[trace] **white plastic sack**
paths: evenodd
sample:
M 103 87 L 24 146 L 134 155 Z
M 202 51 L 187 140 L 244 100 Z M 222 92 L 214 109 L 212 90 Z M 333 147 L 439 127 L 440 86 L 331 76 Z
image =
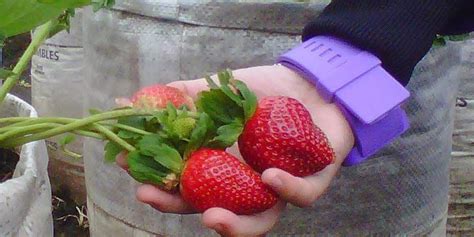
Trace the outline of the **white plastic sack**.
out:
M 123 0 L 117 1 L 116 10 L 97 12 L 84 18 L 84 46 L 87 78 L 85 84 L 87 95 L 86 108 L 108 109 L 115 105 L 113 98 L 127 96 L 140 87 L 154 83 L 164 83 L 177 80 L 194 79 L 227 67 L 233 69 L 274 63 L 277 56 L 299 43 L 301 30 L 310 17 L 319 13 L 325 5 L 321 3 L 308 4 L 289 2 L 276 4 L 272 1 L 255 1 L 245 4 L 240 1 L 217 1 L 171 0 L 165 1 Z M 447 214 L 452 127 L 455 99 L 460 77 L 460 45 L 449 43 L 444 47 L 433 48 L 417 66 L 407 87 L 413 95 L 405 106 L 411 122 L 410 130 L 378 153 L 371 159 L 357 166 L 343 168 L 326 193 L 312 207 L 303 209 L 292 206 L 288 207 L 268 236 L 357 236 L 374 235 L 389 236 L 394 235 L 437 236 L 438 230 L 443 231 Z M 178 215 L 161 213 L 137 201 L 135 195 L 136 183 L 121 168 L 103 163 L 103 143 L 88 138 L 85 142 L 84 160 L 90 210 L 96 215 L 90 219 L 92 236 L 112 235 L 116 236 L 215 236 L 214 232 L 202 227 L 199 216 L 191 215 Z M 147 231 L 148 235 L 136 234 Z
M 79 92 L 83 82 L 83 59 L 82 36 L 82 10 L 77 10 L 75 16 L 70 20 L 71 27 L 69 32 L 63 31 L 48 39 L 39 48 L 37 52 L 32 59 L 31 75 L 32 87 L 31 92 L 32 104 L 37 111 L 39 116 L 44 117 L 67 117 L 78 118 L 83 116 L 83 103 L 85 94 Z M 75 202 L 80 203 L 85 202 L 85 185 L 83 171 L 83 163 L 82 159 L 73 158 L 64 154 L 60 148 L 59 142 L 61 136 L 45 139 L 47 145 L 50 162 L 49 169 L 50 173 L 54 173 L 51 177 L 51 182 L 53 190 L 66 188 Z M 68 149 L 78 154 L 82 154 L 82 145 L 83 141 L 82 137 L 78 136 L 75 141 L 68 145 Z
M 0 236 L 5 237 L 46 237 L 53 236 L 53 230 L 51 196 L 51 190 L 47 170 L 48 158 L 45 143 L 41 140 L 24 145 L 21 149 L 20 159 L 14 172 L 12 179 L 0 184 Z M 12 117 L 21 116 L 38 117 L 33 107 L 17 97 L 11 95 L 7 95 L 6 99 L 0 107 L 0 117 Z

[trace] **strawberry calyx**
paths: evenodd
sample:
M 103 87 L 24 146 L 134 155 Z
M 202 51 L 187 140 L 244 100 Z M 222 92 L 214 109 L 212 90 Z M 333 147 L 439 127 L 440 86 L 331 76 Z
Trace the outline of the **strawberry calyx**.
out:
M 176 103 L 176 95 L 166 95 L 173 100 L 168 101 L 164 110 L 162 98 L 149 92 L 159 92 L 164 89 L 156 84 L 151 88 L 145 88 L 136 93 L 129 102 L 124 100 L 120 101 L 125 105 L 132 103 L 132 107 L 148 111 L 151 115 L 122 118 L 117 121 L 118 124 L 148 132 L 146 133 L 138 133 L 117 127 L 114 132 L 122 139 L 137 149 L 129 153 L 127 159 L 130 175 L 139 182 L 153 184 L 161 187 L 166 190 L 176 190 L 186 161 L 193 152 L 204 147 L 208 148 L 224 150 L 235 143 L 243 130 L 245 122 L 251 118 L 255 112 L 257 105 L 257 99 L 254 93 L 250 91 L 244 83 L 233 78 L 232 73 L 228 70 L 217 74 L 219 85 L 209 77 L 206 78 L 210 89 L 199 94 L 195 102 L 189 103 L 182 100 Z M 113 161 L 118 153 L 124 150 L 111 140 L 105 145 L 105 156 L 107 161 Z M 179 99 L 189 97 L 178 94 Z M 151 100 L 155 104 L 145 104 L 150 102 Z M 197 106 L 190 108 L 189 104 Z

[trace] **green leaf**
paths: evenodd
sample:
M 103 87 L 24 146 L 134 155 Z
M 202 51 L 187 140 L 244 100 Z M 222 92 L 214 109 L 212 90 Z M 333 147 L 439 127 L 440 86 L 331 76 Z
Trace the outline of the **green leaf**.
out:
M 468 32 L 467 34 L 453 35 L 451 35 L 447 36 L 447 39 L 451 41 L 463 41 L 469 38 L 470 34 Z
M 193 130 L 190 136 L 190 140 L 188 143 L 184 153 L 184 157 L 188 157 L 191 153 L 201 147 L 209 136 L 214 133 L 215 128 L 214 127 L 213 121 L 211 120 L 210 116 L 205 113 L 201 113 L 199 118 L 194 129 Z
M 144 130 L 143 129 L 145 128 L 146 118 L 145 116 L 130 116 L 132 117 L 120 118 L 118 121 L 118 123 Z
M 115 4 L 115 0 L 92 0 L 92 4 L 94 12 L 95 11 L 97 11 L 103 8 L 111 9 L 114 4 Z
M 183 167 L 182 157 L 181 156 L 177 150 L 165 144 L 159 144 L 154 146 L 154 151 L 153 149 L 154 155 L 153 157 L 155 161 L 156 161 L 176 174 L 180 174 Z
M 223 124 L 227 124 L 232 122 L 236 118 L 242 118 L 243 120 L 244 114 L 243 109 L 231 99 L 221 90 L 212 89 L 209 91 L 205 91 L 201 92 L 198 99 L 196 103 L 198 110 L 206 113 L 215 121 Z
M 167 168 L 177 174 L 181 173 L 182 166 L 183 164 L 181 156 L 177 150 L 164 143 L 163 144 L 163 139 L 159 136 L 155 134 L 151 135 L 146 135 L 138 142 L 137 147 L 141 154 L 152 157 L 159 163 L 163 166 Z
M 209 88 L 213 89 L 217 89 L 220 87 L 210 78 L 212 77 L 206 76 L 205 78 L 207 83 L 208 83 Z
M 209 142 L 209 147 L 223 149 L 231 146 L 235 143 L 242 132 L 244 127 L 244 126 L 242 122 L 243 121 L 237 120 L 236 121 L 230 124 L 224 125 L 218 128 L 217 132 L 218 136 L 217 136 Z
M 175 120 L 178 115 L 177 114 L 177 110 L 175 106 L 171 103 L 168 103 L 167 105 L 168 121 L 170 122 L 174 120 Z
M 0 80 L 6 79 L 7 78 L 12 75 L 14 75 L 14 73 L 10 70 L 0 68 Z
M 92 115 L 99 114 L 103 112 L 104 111 L 99 110 L 101 109 L 92 108 L 90 109 L 89 110 L 89 114 Z
M 91 3 L 91 0 L 35 0 L 39 3 L 61 9 L 72 8 L 77 8 L 92 4 Z
M 58 8 L 52 5 L 39 3 L 34 0 L 2 0 L 0 3 L 0 34 L 5 37 L 9 37 L 30 31 L 40 25 L 45 23 L 51 19 L 55 19 L 64 12 L 65 8 Z
M 58 20 L 56 24 L 51 30 L 49 34 L 49 37 L 51 37 L 60 32 L 64 30 L 65 30 L 68 32 L 69 32 L 70 26 L 70 19 L 74 14 L 74 10 L 72 9 L 67 9 L 65 12 L 58 17 Z
M 233 83 L 240 93 L 243 96 L 244 100 L 242 104 L 244 110 L 245 118 L 245 122 L 249 120 L 254 114 L 256 110 L 258 102 L 257 97 L 247 86 L 246 84 L 241 81 L 235 80 L 234 79 Z
M 115 162 L 116 158 L 116 157 L 123 149 L 121 146 L 114 142 L 110 141 L 105 145 L 105 161 L 108 162 Z
M 120 130 L 117 134 L 120 138 L 125 139 L 137 139 L 141 137 L 141 135 L 130 131 L 124 130 Z
M 4 42 L 6 38 L 6 36 L 1 33 L 3 32 L 0 32 L 0 48 L 4 47 Z
M 437 38 L 434 40 L 432 45 L 436 47 L 441 47 L 446 45 L 446 42 L 444 38 L 440 37 L 438 38 Z
M 217 76 L 221 86 L 224 85 L 228 85 L 230 80 L 232 76 L 230 73 L 230 70 L 226 70 L 224 71 L 218 72 Z
M 142 116 L 132 116 L 130 117 L 122 118 L 118 120 L 118 123 L 130 126 L 138 129 L 145 130 L 146 117 Z M 120 130 L 116 133 L 120 138 L 127 139 L 131 139 L 135 140 L 141 138 L 142 135 L 138 134 L 137 133 L 125 130 Z
M 82 158 L 82 155 L 74 152 L 68 149 L 67 149 L 66 145 L 67 145 L 75 141 L 76 137 L 74 135 L 70 134 L 68 134 L 61 138 L 59 141 L 61 151 L 63 151 L 66 155 L 76 159 Z
M 59 144 L 62 146 L 64 146 L 73 142 L 76 138 L 75 136 L 71 134 L 68 134 L 64 136 L 59 140 Z
M 1 38 L 9 37 L 31 31 L 37 27 L 47 22 L 47 21 L 56 19 L 67 10 L 86 6 L 92 4 L 94 9 L 97 10 L 104 7 L 109 8 L 114 5 L 115 1 L 111 0 L 29 0 L 0 0 L 0 32 Z M 67 28 L 68 24 L 60 23 L 58 28 L 55 29 L 55 33 L 63 29 Z
M 166 143 L 166 140 L 158 134 L 149 134 L 151 135 L 147 135 L 143 136 L 137 144 L 137 148 L 140 150 L 144 150 L 142 149 L 156 144 L 158 144 Z M 153 154 L 149 154 L 150 156 Z
M 127 161 L 129 168 L 129 172 L 132 177 L 139 182 L 144 183 L 149 183 L 161 186 L 163 186 L 163 180 L 167 174 L 160 171 L 164 168 L 161 165 L 151 158 L 143 155 L 138 151 L 134 151 L 129 153 L 127 157 Z
M 229 87 L 229 83 L 232 78 L 232 73 L 231 75 L 230 71 L 224 71 L 218 73 L 218 79 L 220 83 L 220 85 L 219 89 L 237 104 L 237 105 L 242 106 L 242 99 L 239 94 L 237 94 Z

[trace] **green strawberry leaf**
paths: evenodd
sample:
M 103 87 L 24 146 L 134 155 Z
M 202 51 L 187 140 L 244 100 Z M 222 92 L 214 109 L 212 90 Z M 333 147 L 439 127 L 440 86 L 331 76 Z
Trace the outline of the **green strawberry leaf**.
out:
M 254 114 L 256 110 L 258 102 L 256 95 L 248 88 L 246 84 L 241 81 L 235 80 L 234 79 L 233 83 L 238 90 L 244 99 L 242 103 L 243 108 L 244 110 L 245 118 L 245 122 L 247 122 Z
M 207 84 L 208 82 L 208 87 L 211 89 L 219 89 L 219 86 L 210 78 L 212 77 L 207 76 L 205 77 Z
M 137 143 L 136 147 L 140 150 L 142 151 L 148 149 L 146 148 L 157 144 L 166 144 L 166 139 L 164 139 L 158 134 L 152 134 L 148 135 L 144 135 Z M 143 153 L 143 154 L 151 156 L 154 154 L 152 153 Z
M 157 145 L 153 146 L 154 150 L 153 149 L 154 154 L 153 158 L 162 165 L 167 168 L 174 172 L 176 174 L 180 174 L 183 167 L 182 157 L 181 156 L 179 152 L 175 149 L 165 144 L 159 144 L 161 145 Z
M 242 99 L 239 94 L 237 94 L 233 91 L 229 85 L 229 83 L 232 77 L 232 75 L 229 70 L 220 72 L 217 74 L 220 85 L 219 89 L 223 91 L 222 92 L 235 102 L 237 105 L 242 106 Z
M 142 135 L 129 131 L 125 130 L 120 130 L 117 134 L 120 138 L 125 139 L 130 139 L 134 140 L 139 139 Z
M 221 90 L 212 89 L 209 91 L 205 91 L 201 92 L 196 103 L 198 110 L 207 113 L 215 122 L 223 124 L 227 124 L 232 122 L 236 118 L 242 118 L 243 120 L 244 114 L 243 109 L 230 98 Z
M 233 123 L 225 125 L 222 126 L 217 129 L 217 136 L 210 141 L 209 142 L 209 147 L 214 148 L 218 148 L 223 149 L 231 146 L 235 143 L 242 132 L 244 127 L 244 126 L 241 120 L 235 120 Z
M 39 3 L 52 6 L 56 8 L 64 9 L 67 8 L 76 8 L 85 6 L 91 4 L 91 0 L 35 0 Z
M 91 108 L 90 110 L 89 108 L 89 114 L 92 115 L 99 114 L 103 112 L 103 111 L 100 110 L 95 108 Z
M 209 136 L 214 133 L 215 127 L 213 122 L 209 115 L 205 113 L 201 113 L 196 125 L 191 134 L 189 142 L 188 142 L 184 152 L 184 157 L 188 157 L 190 154 L 202 146 L 206 140 Z
M 97 11 L 103 8 L 109 9 L 112 8 L 115 3 L 115 0 L 92 0 L 93 11 Z
M 133 127 L 138 129 L 145 130 L 146 117 L 144 116 L 133 116 L 129 117 L 123 118 L 118 119 L 118 123 L 121 124 Z M 119 130 L 118 130 L 117 134 L 120 138 L 128 140 L 132 145 L 138 140 L 140 139 L 142 135 L 127 130 L 123 130 L 121 129 Z
M 76 137 L 72 134 L 68 134 L 64 136 L 59 140 L 59 142 L 61 151 L 63 151 L 66 155 L 77 159 L 82 158 L 82 155 L 74 152 L 68 149 L 67 149 L 66 145 L 67 145 L 75 141 Z
M 105 145 L 105 161 L 109 163 L 114 162 L 115 162 L 116 158 L 116 157 L 123 149 L 121 146 L 114 142 L 110 141 Z
M 163 180 L 167 174 L 159 170 L 163 170 L 163 167 L 153 159 L 142 154 L 138 151 L 133 151 L 128 154 L 127 158 L 127 162 L 129 167 L 128 170 L 130 174 L 133 178 L 139 182 L 144 183 L 149 183 L 161 186 L 163 185 Z
M 122 118 L 118 119 L 118 123 L 126 125 L 143 130 L 145 127 L 146 117 L 142 116 L 129 116 L 131 117 Z
M 130 116 L 132 117 L 120 118 L 118 121 L 119 124 L 121 124 L 129 126 L 143 130 L 145 130 L 146 117 L 142 116 Z M 126 130 L 122 130 L 122 129 L 117 132 L 118 136 L 123 139 L 130 140 L 136 140 L 140 139 L 142 135 Z
M 171 103 L 168 103 L 167 106 L 168 120 L 170 122 L 174 120 L 175 120 L 178 115 L 177 114 L 177 110 L 175 106 Z
M 64 146 L 71 143 L 75 141 L 76 137 L 75 136 L 71 134 L 68 134 L 64 136 L 59 140 L 59 144 L 62 146 Z
M 158 135 L 154 134 L 152 135 L 146 135 L 138 142 L 137 147 L 141 154 L 152 157 L 156 161 L 166 168 L 172 171 L 178 175 L 181 171 L 183 163 L 181 156 L 177 150 L 168 145 L 164 143 L 162 138 Z

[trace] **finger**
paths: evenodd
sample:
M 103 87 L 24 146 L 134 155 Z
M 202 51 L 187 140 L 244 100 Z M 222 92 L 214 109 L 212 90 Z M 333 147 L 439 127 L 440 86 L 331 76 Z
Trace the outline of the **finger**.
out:
M 331 181 L 335 175 L 337 170 L 334 165 L 330 165 L 323 171 L 314 175 L 303 178 L 294 176 L 280 169 L 272 168 L 265 170 L 262 174 L 262 181 L 267 184 L 279 194 L 280 198 L 299 207 L 307 207 L 312 205 L 325 191 L 328 187 Z
M 197 79 L 197 80 L 177 81 L 166 84 L 169 86 L 174 87 L 182 91 L 186 94 L 190 96 L 195 100 L 197 97 L 198 93 L 205 90 L 209 90 L 209 88 L 205 80 L 203 79 Z
M 117 165 L 118 165 L 122 168 L 126 170 L 128 170 L 128 163 L 126 159 L 127 157 L 127 152 L 121 152 L 117 155 L 116 160 Z
M 152 185 L 144 184 L 146 185 L 142 185 L 137 189 L 136 196 L 139 201 L 146 203 L 158 210 L 165 213 L 178 213 L 182 214 L 195 213 L 195 211 L 182 199 L 178 193 L 175 194 L 164 191 Z
M 285 202 L 279 201 L 275 206 L 269 209 L 264 212 L 253 215 L 237 215 L 230 211 L 222 208 L 213 208 L 209 209 L 203 213 L 202 218 L 203 224 L 207 227 L 213 229 L 223 236 L 259 236 L 264 234 L 271 230 L 278 220 L 280 214 L 287 204 Z

